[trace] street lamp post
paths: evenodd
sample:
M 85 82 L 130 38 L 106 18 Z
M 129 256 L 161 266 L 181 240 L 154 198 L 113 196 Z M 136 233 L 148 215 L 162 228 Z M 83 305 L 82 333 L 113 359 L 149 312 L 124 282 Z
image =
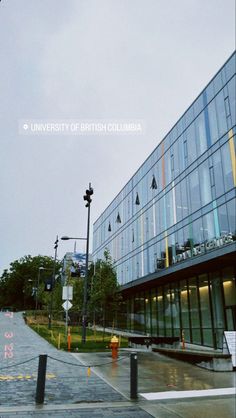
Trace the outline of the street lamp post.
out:
M 61 237 L 61 240 L 71 240 L 69 239 L 78 240 L 87 240 L 87 238 L 77 237 L 72 237 L 65 236 Z
M 36 319 L 36 314 L 38 307 L 38 294 L 39 288 L 40 278 L 40 274 L 41 270 L 45 270 L 43 269 L 45 268 L 40 266 L 38 269 L 37 284 L 36 282 L 35 291 L 35 317 Z
M 88 190 L 87 188 L 85 194 L 83 197 L 84 201 L 88 202 L 84 205 L 88 208 L 87 227 L 87 238 L 80 238 L 64 236 L 60 238 L 63 240 L 67 240 L 71 239 L 80 240 L 86 240 L 86 263 L 85 267 L 84 288 L 83 299 L 82 320 L 82 343 L 85 344 L 86 342 L 86 333 L 87 311 L 87 295 L 88 277 L 88 273 L 89 251 L 89 243 L 90 221 L 90 205 L 92 201 L 91 197 L 93 194 L 93 188 L 91 187 L 91 183 L 89 183 L 89 185 Z
M 53 289 L 55 281 L 56 263 L 57 256 L 58 240 L 58 235 L 54 244 L 55 253 L 54 256 L 53 272 L 51 284 L 51 290 L 50 305 L 49 314 L 48 329 L 51 329 L 52 319 L 53 301 Z
M 86 342 L 86 337 L 87 307 L 87 296 L 88 276 L 88 268 L 89 248 L 89 242 L 90 222 L 90 205 L 92 201 L 91 196 L 92 194 L 93 196 L 93 188 L 91 187 L 91 183 L 89 183 L 89 187 L 86 191 L 84 196 L 83 197 L 84 201 L 88 202 L 84 205 L 88 208 L 87 229 L 86 253 L 86 265 L 85 269 L 84 290 L 83 306 L 82 321 L 82 343 L 85 344 Z
M 75 237 L 63 236 L 62 235 L 61 240 L 83 240 L 87 241 L 87 238 L 79 237 Z M 66 309 L 66 328 L 67 330 L 68 316 L 68 312 Z M 67 335 L 67 332 L 66 333 Z

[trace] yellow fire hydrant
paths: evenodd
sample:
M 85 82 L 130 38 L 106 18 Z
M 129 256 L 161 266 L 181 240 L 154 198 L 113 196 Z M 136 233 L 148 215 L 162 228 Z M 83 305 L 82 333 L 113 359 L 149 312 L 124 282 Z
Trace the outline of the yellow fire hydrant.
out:
M 110 347 L 112 351 L 112 358 L 115 359 L 118 357 L 118 343 L 119 343 L 118 339 L 115 335 L 111 338 Z

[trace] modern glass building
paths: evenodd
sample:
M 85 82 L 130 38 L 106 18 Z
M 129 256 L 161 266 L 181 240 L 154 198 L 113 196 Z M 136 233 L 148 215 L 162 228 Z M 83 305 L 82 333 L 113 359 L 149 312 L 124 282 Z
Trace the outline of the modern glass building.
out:
M 236 330 L 235 246 L 236 235 L 235 220 L 235 196 L 236 176 L 235 153 L 236 132 L 235 85 L 235 62 L 236 54 L 234 53 L 187 110 L 94 224 L 93 256 L 95 260 L 103 258 L 104 249 L 108 248 L 116 266 L 118 280 L 122 286 L 124 301 L 122 326 L 127 330 L 155 336 L 180 336 L 183 329 L 187 342 L 221 349 L 223 330 Z

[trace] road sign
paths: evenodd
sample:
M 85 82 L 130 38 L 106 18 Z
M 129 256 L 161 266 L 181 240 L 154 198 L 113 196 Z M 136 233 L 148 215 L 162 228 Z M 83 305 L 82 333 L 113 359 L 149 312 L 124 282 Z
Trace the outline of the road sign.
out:
M 228 351 L 231 355 L 232 357 L 232 361 L 233 367 L 236 367 L 236 332 L 234 331 L 224 331 L 224 338 L 227 344 Z M 224 342 L 223 345 L 224 347 Z
M 63 290 L 62 297 L 63 300 L 72 300 L 73 298 L 73 287 L 71 286 L 63 286 Z
M 73 305 L 72 304 L 69 300 L 66 300 L 62 305 L 63 309 L 66 311 L 70 309 Z

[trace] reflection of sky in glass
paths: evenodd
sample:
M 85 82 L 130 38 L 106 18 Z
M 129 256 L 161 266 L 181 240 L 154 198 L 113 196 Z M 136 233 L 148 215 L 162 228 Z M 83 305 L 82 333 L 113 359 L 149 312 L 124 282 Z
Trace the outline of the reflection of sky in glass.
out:
M 75 253 L 71 256 L 72 262 L 73 262 L 75 266 L 79 266 L 80 270 L 80 276 L 83 277 L 85 276 L 86 257 L 86 254 L 80 253 Z

